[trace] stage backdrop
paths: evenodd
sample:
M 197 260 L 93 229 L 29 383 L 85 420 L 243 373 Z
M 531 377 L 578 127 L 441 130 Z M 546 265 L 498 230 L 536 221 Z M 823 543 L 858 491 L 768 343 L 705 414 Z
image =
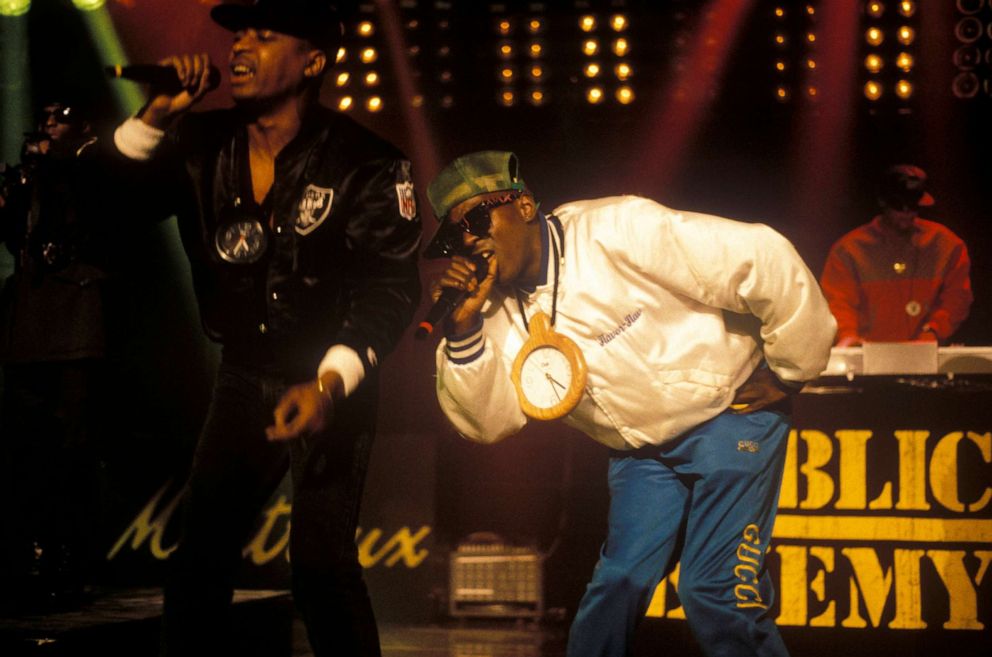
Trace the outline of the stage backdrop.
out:
M 912 378 L 817 387 L 821 393 L 799 396 L 775 528 L 753 527 L 742 532 L 737 573 L 741 581 L 730 604 L 770 607 L 796 654 L 820 654 L 829 649 L 854 655 L 891 654 L 896 645 L 906 656 L 941 650 L 956 656 L 987 654 L 992 622 L 992 385 L 986 381 L 957 379 L 953 382 Z M 472 531 L 491 531 L 544 554 L 546 605 L 567 618 L 574 608 L 596 556 L 606 519 L 605 451 L 591 441 L 556 424 L 529 427 L 523 434 L 496 446 L 474 446 L 446 430 L 434 433 L 383 432 L 376 443 L 357 540 L 379 616 L 384 620 L 437 620 L 445 617 L 448 552 Z M 108 541 L 107 560 L 118 577 L 147 576 L 168 553 L 174 541 L 170 530 L 176 486 L 161 484 Z M 285 486 L 272 499 L 245 551 L 245 586 L 286 587 L 289 496 Z M 659 585 L 639 641 L 649 645 L 685 634 L 684 615 L 677 599 L 677 569 Z M 752 585 L 754 556 L 765 549 L 777 592 L 776 600 L 761 600 Z

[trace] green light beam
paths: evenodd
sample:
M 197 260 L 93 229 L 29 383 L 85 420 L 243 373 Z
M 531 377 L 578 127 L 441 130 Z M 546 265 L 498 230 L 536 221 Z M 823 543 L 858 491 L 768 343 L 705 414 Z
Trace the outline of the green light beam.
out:
M 76 3 L 90 36 L 91 42 L 97 53 L 102 66 L 108 66 L 128 63 L 127 57 L 117 35 L 107 8 L 101 3 L 90 2 L 85 8 Z M 127 81 L 114 81 L 110 86 L 119 107 L 125 115 L 132 116 L 145 102 L 144 92 L 138 83 Z

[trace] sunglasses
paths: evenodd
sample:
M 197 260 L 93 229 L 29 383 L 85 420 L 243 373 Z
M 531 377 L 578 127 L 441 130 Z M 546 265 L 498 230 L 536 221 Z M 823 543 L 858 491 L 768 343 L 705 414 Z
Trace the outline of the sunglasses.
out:
M 59 104 L 55 104 L 44 109 L 39 115 L 39 124 L 44 125 L 47 121 L 49 117 L 53 117 L 58 124 L 71 124 L 75 119 L 75 113 L 72 107 Z
M 462 235 L 464 233 L 481 238 L 489 237 L 492 224 L 491 212 L 499 207 L 510 204 L 520 197 L 520 192 L 512 192 L 502 196 L 493 198 L 482 202 L 465 212 L 459 221 L 455 222 L 449 221 L 444 224 L 443 233 L 435 239 L 436 253 L 441 257 L 448 257 L 462 253 L 465 249 Z

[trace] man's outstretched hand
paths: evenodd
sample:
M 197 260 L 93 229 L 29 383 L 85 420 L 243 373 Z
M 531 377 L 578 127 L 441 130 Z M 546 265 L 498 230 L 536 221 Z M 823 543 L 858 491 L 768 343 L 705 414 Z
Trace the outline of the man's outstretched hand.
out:
M 334 402 L 343 396 L 343 382 L 336 372 L 331 371 L 324 374 L 319 381 L 313 381 L 295 385 L 287 389 L 274 411 L 274 423 L 266 429 L 267 438 L 271 441 L 287 441 L 314 434 L 324 430 L 333 416 Z

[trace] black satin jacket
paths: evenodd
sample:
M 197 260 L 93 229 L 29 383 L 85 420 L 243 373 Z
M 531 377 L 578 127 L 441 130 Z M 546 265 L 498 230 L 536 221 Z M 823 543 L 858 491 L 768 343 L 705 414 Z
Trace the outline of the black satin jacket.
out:
M 247 131 L 236 110 L 223 110 L 187 115 L 171 135 L 159 160 L 162 196 L 158 211 L 178 216 L 181 236 L 190 262 L 201 318 L 209 336 L 224 345 L 224 359 L 291 378 L 312 378 L 327 349 L 334 344 L 348 345 L 360 356 L 368 374 L 393 347 L 411 320 L 421 294 L 417 265 L 421 228 L 413 190 L 410 164 L 399 150 L 347 117 L 317 105 L 305 117 L 300 133 L 277 155 L 273 185 L 261 208 L 254 202 L 249 168 Z M 240 214 L 263 218 L 268 244 L 263 256 L 253 264 L 231 264 L 222 257 L 216 241 L 221 224 Z

